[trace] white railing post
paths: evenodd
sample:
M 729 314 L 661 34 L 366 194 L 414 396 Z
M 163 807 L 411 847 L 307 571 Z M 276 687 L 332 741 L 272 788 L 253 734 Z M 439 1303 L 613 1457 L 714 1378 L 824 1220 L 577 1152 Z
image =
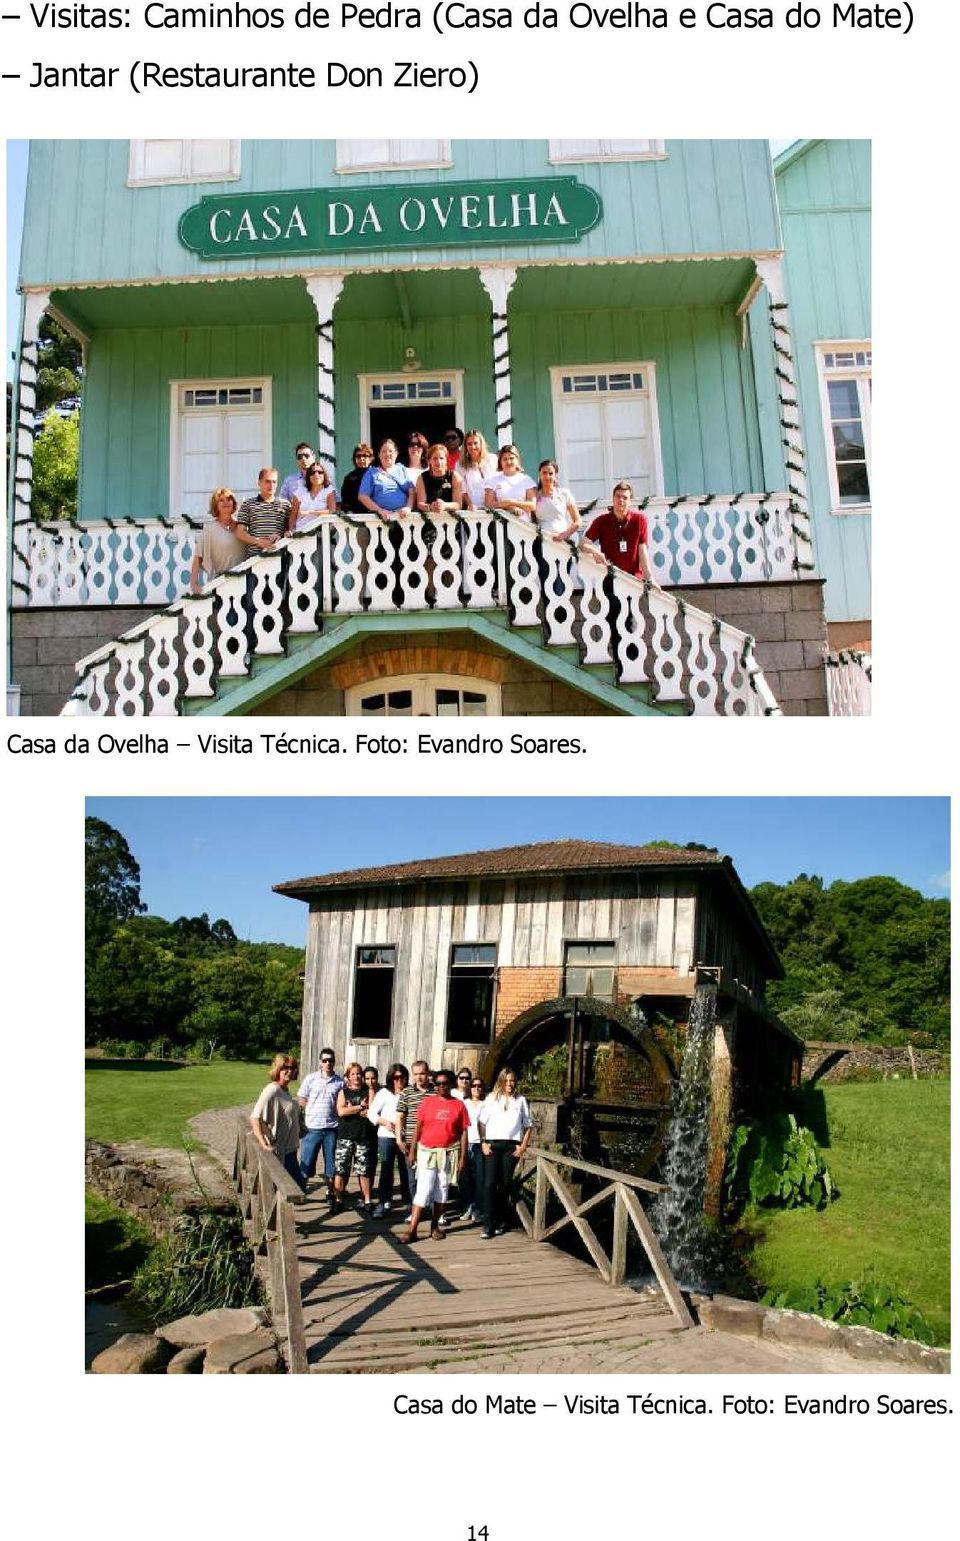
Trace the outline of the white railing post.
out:
M 478 270 L 480 279 L 491 300 L 492 318 L 493 375 L 495 395 L 495 415 L 498 447 L 511 442 L 513 437 L 512 391 L 507 303 L 509 294 L 517 277 L 517 270 L 513 267 L 481 266 Z
M 305 284 L 317 314 L 317 398 L 318 456 L 332 476 L 335 470 L 336 456 L 336 438 L 334 308 L 343 287 L 343 275 L 332 273 L 318 273 L 305 275 Z

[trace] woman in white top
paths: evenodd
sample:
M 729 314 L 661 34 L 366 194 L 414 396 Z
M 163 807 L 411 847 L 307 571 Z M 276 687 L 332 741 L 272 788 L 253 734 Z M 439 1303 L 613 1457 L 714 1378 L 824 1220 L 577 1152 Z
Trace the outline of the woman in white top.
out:
M 502 1234 L 507 1228 L 509 1196 L 516 1164 L 526 1151 L 532 1131 L 532 1120 L 526 1098 L 516 1095 L 517 1077 L 511 1067 L 505 1066 L 499 1074 L 492 1093 L 484 1102 L 478 1115 L 478 1126 L 483 1156 L 483 1183 L 482 1204 L 484 1227 L 482 1233 L 483 1240 Z
M 536 485 L 523 469 L 518 448 L 514 445 L 505 445 L 498 452 L 498 469 L 485 483 L 485 507 L 492 509 L 501 509 L 528 520 L 532 518 L 534 503 L 533 493 Z
M 559 480 L 559 469 L 555 461 L 548 459 L 540 462 L 535 507 L 535 518 L 541 534 L 558 539 L 567 539 L 579 529 L 581 522 L 578 509 L 569 489 L 561 486 Z
M 374 1218 L 381 1218 L 388 1214 L 392 1205 L 393 1174 L 397 1156 L 396 1125 L 397 1102 L 400 1093 L 408 1083 L 409 1075 L 406 1066 L 396 1062 L 387 1073 L 385 1086 L 378 1091 L 369 1108 L 368 1117 L 376 1128 L 379 1162 L 378 1206 L 374 1211 Z M 409 1207 L 411 1199 L 406 1162 L 401 1158 L 398 1164 L 401 1193 L 404 1208 Z
M 467 506 L 472 509 L 483 509 L 485 505 L 485 488 L 487 480 L 497 472 L 497 460 L 490 452 L 484 436 L 478 429 L 469 429 L 466 434 L 458 470 L 463 483 Z
M 263 1150 L 274 1154 L 301 1188 L 306 1189 L 306 1181 L 301 1172 L 297 1157 L 299 1138 L 299 1105 L 289 1092 L 290 1083 L 298 1074 L 298 1062 L 290 1056 L 278 1052 L 272 1062 L 269 1082 L 260 1095 L 249 1118 L 250 1125 L 257 1142 Z
M 481 1218 L 484 1161 L 479 1130 L 479 1115 L 485 1099 L 485 1088 L 483 1080 L 478 1075 L 471 1078 L 469 1093 L 464 1102 L 470 1122 L 468 1130 L 468 1158 L 462 1185 L 466 1206 L 465 1216 L 468 1221 L 479 1222 Z
M 314 462 L 304 473 L 305 490 L 301 495 L 293 497 L 288 522 L 288 533 L 312 527 L 322 515 L 335 513 L 337 504 L 336 493 L 325 467 L 318 462 Z

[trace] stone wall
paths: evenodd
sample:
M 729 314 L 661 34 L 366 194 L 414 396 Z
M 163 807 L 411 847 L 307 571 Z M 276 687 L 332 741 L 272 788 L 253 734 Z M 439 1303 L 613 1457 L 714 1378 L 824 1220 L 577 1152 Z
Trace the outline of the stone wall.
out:
M 772 692 L 785 715 L 827 716 L 827 698 L 824 662 L 828 639 L 823 604 L 823 580 L 747 585 L 718 585 L 672 591 L 698 608 L 718 615 L 724 620 L 756 637 L 756 655 Z
M 13 683 L 21 688 L 20 713 L 25 716 L 58 716 L 76 684 L 76 662 L 155 614 L 161 613 L 162 607 L 77 607 L 79 608 L 15 609 L 10 613 L 11 675 Z
M 861 1043 L 847 1044 L 810 1042 L 805 1045 L 803 1063 L 803 1081 L 808 1084 L 814 1081 L 838 1082 L 850 1079 L 871 1078 L 899 1078 L 926 1077 L 946 1074 L 949 1068 L 948 1057 L 936 1050 Z

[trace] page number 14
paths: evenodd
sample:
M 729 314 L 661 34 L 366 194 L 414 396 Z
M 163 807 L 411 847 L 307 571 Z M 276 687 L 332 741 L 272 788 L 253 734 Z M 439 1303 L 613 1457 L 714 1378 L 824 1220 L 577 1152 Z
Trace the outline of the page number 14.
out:
M 485 1525 L 477 1527 L 471 1525 L 468 1529 L 467 1541 L 489 1541 L 488 1527 Z

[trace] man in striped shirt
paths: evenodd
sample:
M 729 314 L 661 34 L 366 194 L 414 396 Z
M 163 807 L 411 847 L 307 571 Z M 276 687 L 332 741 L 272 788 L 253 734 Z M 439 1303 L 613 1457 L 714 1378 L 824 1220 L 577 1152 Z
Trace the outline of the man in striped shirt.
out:
M 336 1135 L 337 1131 L 337 1094 L 344 1083 L 342 1077 L 334 1071 L 335 1059 L 333 1048 L 326 1047 L 321 1050 L 319 1070 L 307 1075 L 298 1088 L 298 1102 L 303 1113 L 306 1130 L 300 1144 L 300 1172 L 305 1192 L 308 1181 L 315 1173 L 318 1155 L 322 1150 L 324 1159 L 324 1175 L 328 1188 L 328 1195 L 332 1202 Z
M 425 1060 L 415 1060 L 411 1066 L 412 1084 L 403 1088 L 398 1097 L 396 1124 L 397 1148 L 407 1163 L 410 1182 L 410 1191 L 412 1195 L 416 1184 L 416 1167 L 412 1159 L 416 1144 L 416 1124 L 418 1108 L 429 1092 L 429 1066 Z
M 237 535 L 243 544 L 256 549 L 271 550 L 286 531 L 291 505 L 288 500 L 277 496 L 279 476 L 276 468 L 266 467 L 260 470 L 258 481 L 259 491 L 257 496 L 244 500 L 236 513 Z

